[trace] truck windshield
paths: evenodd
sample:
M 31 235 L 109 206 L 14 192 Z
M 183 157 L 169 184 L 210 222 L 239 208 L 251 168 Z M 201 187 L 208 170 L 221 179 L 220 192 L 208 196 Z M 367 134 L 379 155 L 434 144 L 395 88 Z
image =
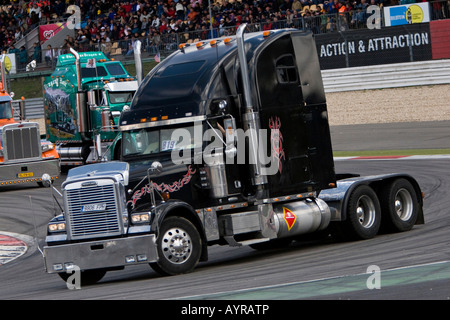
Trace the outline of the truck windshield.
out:
M 134 91 L 128 92 L 111 92 L 110 90 L 109 95 L 109 99 L 111 104 L 127 103 L 131 102 L 133 97 Z
M 132 156 L 138 156 L 169 152 L 176 150 L 192 149 L 197 147 L 194 141 L 194 126 L 188 126 L 188 127 L 161 129 L 150 128 L 127 131 L 122 133 L 123 137 L 123 157 Z M 200 142 L 198 147 L 201 147 L 201 140 Z
M 125 75 L 126 73 L 124 69 L 120 63 L 110 63 L 112 64 L 107 64 L 105 65 L 110 75 L 115 76 L 121 75 Z
M 104 77 L 108 75 L 108 74 L 103 66 L 98 66 L 95 68 L 81 68 L 81 74 L 82 78 L 100 77 Z
M 5 102 L 0 102 L 0 119 L 9 119 L 13 117 L 12 112 L 10 100 Z

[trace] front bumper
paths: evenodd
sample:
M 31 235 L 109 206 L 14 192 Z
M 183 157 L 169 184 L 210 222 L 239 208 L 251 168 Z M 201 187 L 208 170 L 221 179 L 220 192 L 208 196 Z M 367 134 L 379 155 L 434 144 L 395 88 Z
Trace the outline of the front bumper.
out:
M 0 186 L 22 183 L 39 182 L 43 174 L 49 174 L 52 179 L 57 179 L 60 174 L 60 170 L 59 159 L 52 159 L 50 160 L 46 160 L 30 162 L 7 164 L 0 164 Z
M 124 238 L 85 242 L 44 247 L 44 257 L 46 272 L 53 273 L 66 272 L 72 270 L 75 265 L 82 270 L 120 267 L 130 265 L 144 263 L 155 262 L 157 258 L 156 238 L 154 234 Z

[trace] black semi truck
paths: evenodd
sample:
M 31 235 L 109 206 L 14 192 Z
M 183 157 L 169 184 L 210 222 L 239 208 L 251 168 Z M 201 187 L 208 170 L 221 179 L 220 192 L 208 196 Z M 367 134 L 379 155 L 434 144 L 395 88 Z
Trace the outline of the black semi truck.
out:
M 244 34 L 245 23 L 238 28 L 236 36 L 219 38 L 183 46 L 160 63 L 145 77 L 126 112 L 122 113 L 119 123 L 122 136 L 121 160 L 72 168 L 62 186 L 63 212 L 49 222 L 44 253 L 45 266 L 48 273 L 58 273 L 64 280 L 75 270 L 81 270 L 81 283 L 96 282 L 109 270 L 121 269 L 128 265 L 147 263 L 161 274 L 175 275 L 192 271 L 199 261 L 208 260 L 208 247 L 212 245 L 242 246 L 249 245 L 256 249 L 288 245 L 292 241 L 310 233 L 334 234 L 353 239 L 371 239 L 383 228 L 393 231 L 408 231 L 416 224 L 423 223 L 423 196 L 416 179 L 406 174 L 377 175 L 366 177 L 350 174 L 341 175 L 335 173 L 326 102 L 315 43 L 312 33 L 289 29 Z

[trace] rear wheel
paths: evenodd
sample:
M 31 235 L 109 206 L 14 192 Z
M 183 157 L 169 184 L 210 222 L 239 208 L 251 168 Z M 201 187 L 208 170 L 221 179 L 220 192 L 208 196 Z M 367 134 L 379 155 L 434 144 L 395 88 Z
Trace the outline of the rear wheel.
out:
M 382 226 L 383 230 L 393 232 L 401 232 L 411 230 L 417 220 L 419 210 L 419 206 L 416 193 L 413 187 L 409 181 L 403 178 L 395 180 L 384 189 L 380 195 L 380 199 L 382 211 L 382 217 L 383 221 Z
M 193 224 L 185 218 L 179 217 L 169 217 L 163 221 L 156 241 L 159 258 L 157 262 L 149 264 L 155 271 L 163 275 L 173 275 L 191 272 L 195 267 L 200 259 L 201 251 L 201 241 L 199 233 Z
M 347 219 L 340 224 L 340 236 L 350 240 L 369 239 L 374 237 L 378 232 L 381 220 L 381 213 L 380 204 L 377 196 L 373 189 L 365 185 L 361 185 L 354 190 L 349 197 L 347 208 Z

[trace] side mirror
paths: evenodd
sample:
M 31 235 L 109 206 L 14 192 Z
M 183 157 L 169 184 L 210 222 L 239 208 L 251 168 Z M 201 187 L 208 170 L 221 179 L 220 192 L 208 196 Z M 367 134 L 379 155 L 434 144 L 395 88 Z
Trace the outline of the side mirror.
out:
M 151 166 L 148 170 L 148 175 L 156 174 L 156 175 L 162 172 L 162 164 L 160 162 L 156 161 L 154 161 L 151 165 Z

